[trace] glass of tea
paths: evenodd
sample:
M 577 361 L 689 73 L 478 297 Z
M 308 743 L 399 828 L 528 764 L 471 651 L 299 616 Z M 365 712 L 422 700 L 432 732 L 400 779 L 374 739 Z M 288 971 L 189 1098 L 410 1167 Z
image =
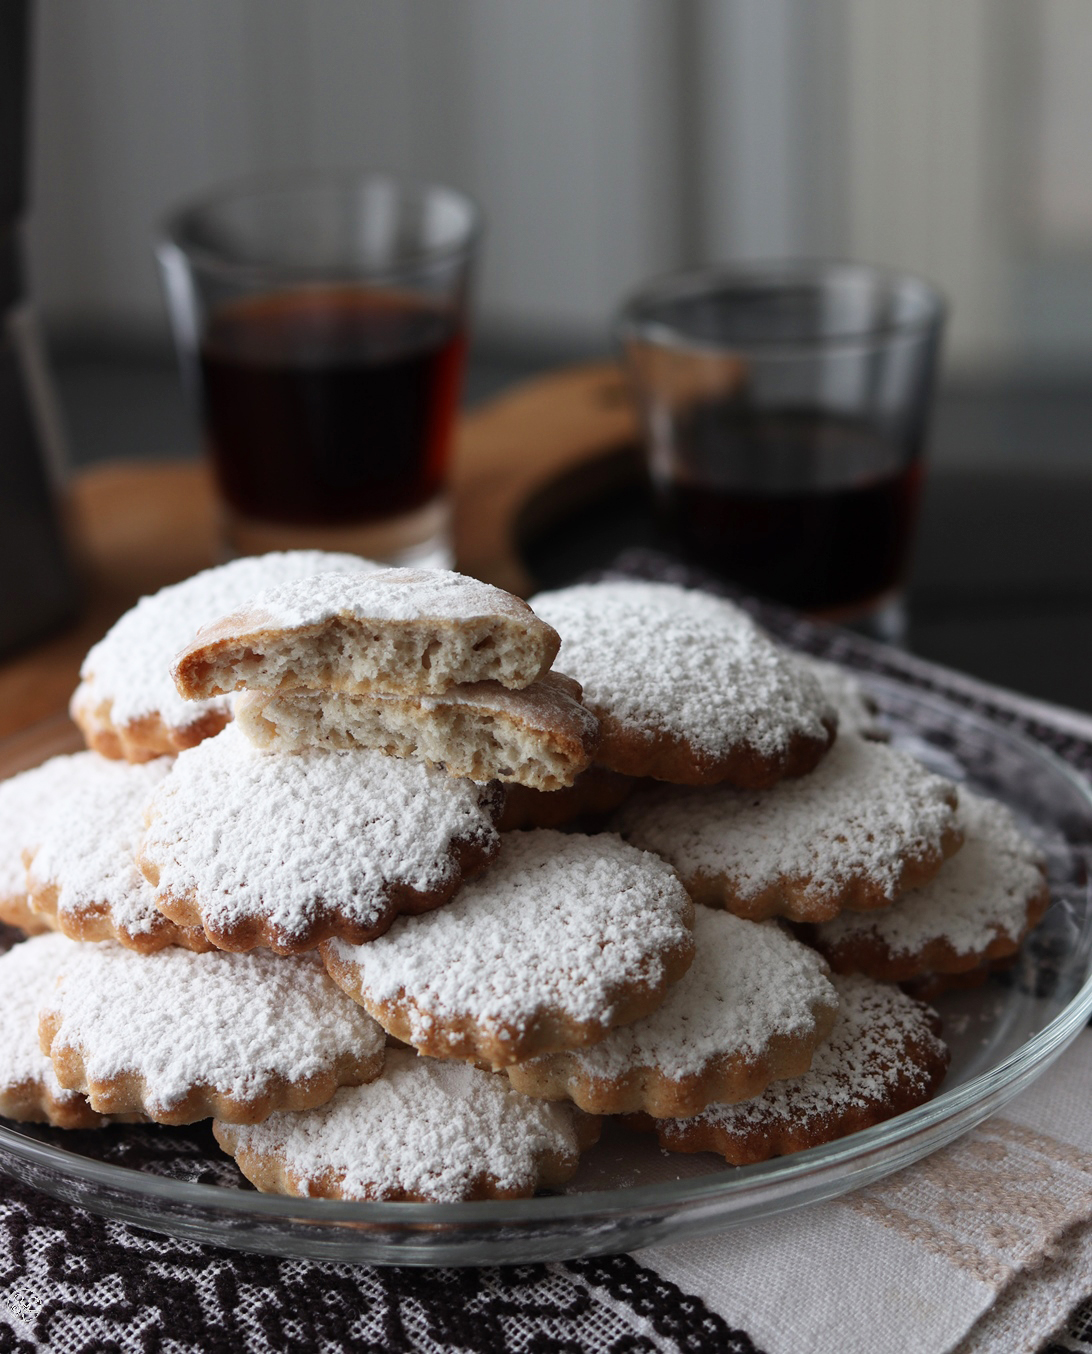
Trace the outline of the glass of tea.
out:
M 445 187 L 408 184 L 385 176 L 323 175 L 275 177 L 226 188 L 178 211 L 168 222 L 156 251 L 185 382 L 199 404 L 205 440 L 224 505 L 227 545 L 237 553 L 308 547 L 355 551 L 391 563 L 452 564 L 447 478 L 465 354 L 470 269 L 480 233 L 480 213 L 468 198 Z
M 625 304 L 618 330 L 642 417 L 652 484 L 663 523 L 678 547 L 697 562 L 760 596 L 897 641 L 906 633 L 903 591 L 923 471 L 923 454 L 946 304 L 937 292 L 920 279 L 856 265 L 822 264 L 691 271 L 654 282 Z

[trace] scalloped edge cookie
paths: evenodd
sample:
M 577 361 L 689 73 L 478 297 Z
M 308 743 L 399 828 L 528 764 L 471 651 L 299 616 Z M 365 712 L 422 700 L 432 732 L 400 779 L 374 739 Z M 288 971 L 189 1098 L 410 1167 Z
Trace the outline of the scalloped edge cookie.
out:
M 1039 850 L 1019 832 L 1011 812 L 1001 802 L 976 795 L 964 787 L 960 791 L 958 822 L 965 839 L 961 850 L 932 880 L 899 898 L 887 911 L 867 916 L 845 914 L 809 930 L 808 938 L 839 973 L 861 972 L 876 979 L 900 983 L 930 975 L 968 973 L 1015 954 L 1032 928 L 1040 922 L 1051 902 L 1045 860 Z
M 16 945 L 0 957 L 0 1115 L 13 1121 L 43 1123 L 70 1130 L 96 1129 L 120 1120 L 95 1112 L 82 1094 L 61 1085 L 48 1058 L 40 1050 L 38 1036 L 38 1005 L 51 993 L 58 972 L 74 944 L 60 935 L 36 937 Z
M 144 957 L 108 941 L 97 945 L 73 945 L 59 965 L 55 987 L 40 1001 L 38 1039 L 62 1086 L 85 1095 L 92 1108 L 101 1113 L 139 1113 L 156 1122 L 178 1126 L 214 1116 L 231 1122 L 256 1123 L 276 1110 L 303 1110 L 326 1102 L 340 1085 L 364 1083 L 380 1074 L 386 1053 L 383 1032 L 337 992 L 314 955 L 286 961 L 267 954 L 194 953 L 172 947 Z
M 902 893 L 927 883 L 963 843 L 957 817 L 958 788 L 905 754 L 880 743 L 845 735 L 810 777 L 783 782 L 765 791 L 743 791 L 727 787 L 698 790 L 661 787 L 634 795 L 612 822 L 627 840 L 663 856 L 675 866 L 695 901 L 756 921 L 781 915 L 795 922 L 825 922 L 845 909 L 860 911 L 889 907 Z
M 253 748 L 234 724 L 215 738 L 181 755 L 150 801 L 136 862 L 155 891 L 157 907 L 180 927 L 201 927 L 217 948 L 241 951 L 264 946 L 284 955 L 299 954 L 334 936 L 359 945 L 379 938 L 400 915 L 427 912 L 447 904 L 466 880 L 482 872 L 501 847 L 494 823 L 501 810 L 503 789 L 451 777 L 415 761 L 385 757 L 381 752 L 311 749 L 292 754 L 267 754 Z
M 599 1121 L 569 1107 L 532 1101 L 515 1093 L 504 1078 L 468 1065 L 420 1058 L 410 1051 L 391 1049 L 383 1075 L 366 1086 L 339 1091 L 326 1105 L 302 1115 L 276 1114 L 257 1126 L 245 1127 L 215 1122 L 212 1129 L 220 1145 L 234 1157 L 244 1175 L 262 1192 L 321 1198 L 424 1202 L 448 1202 L 529 1197 L 539 1188 L 558 1188 L 574 1175 L 582 1152 L 599 1139 Z
M 893 987 L 858 975 L 835 978 L 840 1001 L 839 1015 L 829 1039 L 818 1049 L 810 1071 L 799 1078 L 775 1083 L 759 1097 L 736 1105 L 713 1105 L 697 1116 L 678 1120 L 653 1120 L 645 1116 L 631 1116 L 625 1121 L 637 1129 L 653 1129 L 665 1150 L 688 1153 L 715 1152 L 734 1165 L 747 1165 L 811 1148 L 872 1126 L 918 1106 L 935 1095 L 947 1071 L 951 1054 L 939 1036 L 939 1020 L 934 1010 Z
M 818 1045 L 828 1036 L 836 1018 L 838 1000 L 825 965 L 814 952 L 772 923 L 753 923 L 720 911 L 697 909 L 694 931 L 696 952 L 694 961 L 657 1010 L 633 1023 L 615 1029 L 590 1048 L 549 1054 L 505 1069 L 514 1087 L 523 1094 L 553 1100 L 568 1099 L 590 1113 L 613 1115 L 643 1111 L 659 1119 L 695 1115 L 711 1103 L 728 1103 L 753 1098 L 772 1082 L 806 1073 Z
M 153 892 L 134 863 L 133 852 L 141 836 L 144 805 L 171 767 L 171 759 L 164 758 L 140 764 L 109 760 L 89 750 L 69 756 L 47 802 L 40 805 L 26 839 L 36 844 L 23 852 L 29 903 L 40 922 L 76 941 L 116 940 L 126 947 L 147 954 L 173 944 L 198 952 L 214 948 L 201 928 L 181 928 L 156 909 Z
M 578 585 L 532 597 L 532 606 L 561 633 L 560 665 L 583 685 L 585 703 L 600 719 L 601 737 L 595 762 L 622 774 L 690 785 L 731 784 L 747 788 L 767 788 L 784 778 L 805 775 L 819 763 L 835 739 L 838 717 L 814 675 L 794 654 L 773 642 L 740 607 L 709 594 L 665 584 L 629 580 Z
M 451 905 L 425 917 L 400 919 L 385 936 L 363 947 L 330 941 L 320 949 L 331 977 L 390 1033 L 431 1057 L 460 1059 L 499 1068 L 541 1053 L 595 1043 L 617 1025 L 628 1024 L 655 1009 L 689 966 L 694 954 L 692 903 L 670 866 L 606 833 L 593 837 L 540 830 L 505 835 L 500 857 L 485 876 L 466 887 Z

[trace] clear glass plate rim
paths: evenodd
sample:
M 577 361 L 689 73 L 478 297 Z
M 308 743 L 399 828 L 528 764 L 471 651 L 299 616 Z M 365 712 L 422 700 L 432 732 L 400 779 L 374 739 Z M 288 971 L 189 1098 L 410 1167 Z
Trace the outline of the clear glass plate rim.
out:
M 303 1222 L 381 1224 L 465 1226 L 575 1220 L 587 1215 L 723 1202 L 759 1184 L 783 1185 L 818 1171 L 825 1173 L 849 1161 L 865 1159 L 877 1150 L 890 1150 L 925 1129 L 961 1119 L 1008 1087 L 1042 1071 L 1062 1053 L 1092 1015 L 1092 973 L 1068 1004 L 1036 1035 L 997 1064 L 924 1105 L 848 1137 L 783 1158 L 685 1180 L 528 1199 L 437 1204 L 345 1201 L 265 1194 L 171 1179 L 100 1161 L 24 1136 L 0 1125 L 0 1148 L 36 1166 L 62 1171 L 73 1180 L 196 1209 L 213 1210 L 242 1219 L 286 1214 Z M 1092 787 L 1074 769 L 1048 749 L 980 713 L 910 685 L 862 671 L 866 684 L 984 726 L 1066 780 L 1092 812 Z M 61 725 L 55 717 L 6 740 L 9 744 L 29 742 L 35 731 Z

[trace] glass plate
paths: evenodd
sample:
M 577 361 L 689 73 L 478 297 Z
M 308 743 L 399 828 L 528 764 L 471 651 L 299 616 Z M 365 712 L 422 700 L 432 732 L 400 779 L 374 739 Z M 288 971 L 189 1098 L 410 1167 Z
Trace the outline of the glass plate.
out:
M 1031 1083 L 1077 1035 L 1092 1011 L 1092 919 L 1086 863 L 1092 838 L 1092 800 L 1084 783 L 1059 760 L 1027 741 L 969 712 L 892 682 L 865 677 L 892 728 L 894 739 L 934 768 L 1008 802 L 1048 853 L 1054 902 L 1013 969 L 974 991 L 950 994 L 938 1002 L 954 1057 L 944 1089 L 934 1101 L 879 1126 L 797 1155 L 735 1170 L 713 1155 L 668 1155 L 650 1137 L 627 1135 L 611 1123 L 564 1193 L 517 1201 L 439 1205 L 355 1203 L 261 1195 L 251 1189 L 202 1124 L 186 1129 L 119 1127 L 96 1133 L 73 1133 L 0 1121 L 0 1169 L 66 1201 L 166 1233 L 221 1245 L 291 1256 L 421 1265 L 542 1261 L 624 1250 L 710 1233 L 852 1190 L 913 1162 L 963 1134 Z M 0 745 L 0 777 L 80 744 L 68 721 L 56 720 Z

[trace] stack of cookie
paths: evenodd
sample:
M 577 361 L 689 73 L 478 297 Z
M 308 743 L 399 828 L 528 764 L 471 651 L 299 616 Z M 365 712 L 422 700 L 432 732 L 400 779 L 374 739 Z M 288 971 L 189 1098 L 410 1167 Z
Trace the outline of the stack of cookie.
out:
M 842 669 L 779 650 L 738 608 L 716 598 L 663 584 L 616 582 L 540 594 L 531 603 L 564 637 L 559 659 L 582 684 L 585 702 L 601 720 L 602 737 L 595 759 L 616 773 L 626 798 L 609 824 L 626 839 L 674 864 L 694 901 L 750 919 L 782 918 L 826 954 L 836 971 L 940 989 L 953 980 L 984 979 L 991 965 L 1014 953 L 1050 903 L 1042 855 L 1019 831 L 1009 810 L 929 772 L 911 756 L 886 745 L 884 731 L 854 679 Z M 815 730 L 815 720 L 839 733 L 802 764 L 791 756 Z M 658 662 L 644 665 L 624 657 L 641 629 L 654 634 Z M 727 655 L 745 655 L 745 671 L 735 672 Z M 741 770 L 738 747 L 752 754 Z
M 617 583 L 541 595 L 533 606 L 457 574 L 396 570 L 311 552 L 240 561 L 143 600 L 90 652 L 72 710 L 94 750 L 51 761 L 0 786 L 0 917 L 29 931 L 54 928 L 0 958 L 0 1114 L 78 1127 L 135 1117 L 176 1124 L 213 1116 L 217 1137 L 259 1188 L 338 1197 L 447 1200 L 527 1194 L 570 1178 L 605 1114 L 658 1133 L 663 1146 L 751 1162 L 856 1130 L 929 1098 L 948 1065 L 933 1013 L 892 984 L 981 968 L 1014 949 L 1047 902 L 1041 864 L 1001 806 L 976 799 L 879 742 L 869 707 L 841 670 L 811 666 L 776 645 L 730 603 L 663 585 Z

